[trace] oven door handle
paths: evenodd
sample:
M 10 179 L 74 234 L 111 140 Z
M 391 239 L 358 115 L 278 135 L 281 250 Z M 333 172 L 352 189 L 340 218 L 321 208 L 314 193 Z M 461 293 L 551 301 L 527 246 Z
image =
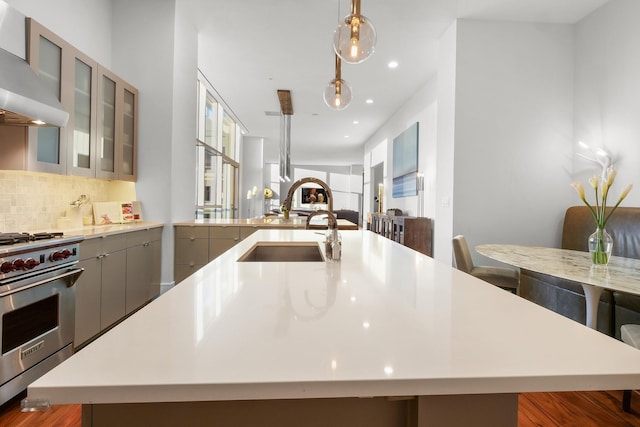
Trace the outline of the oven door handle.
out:
M 72 278 L 67 282 L 67 287 L 73 287 L 81 273 L 84 271 L 84 268 L 75 268 L 64 273 L 35 282 L 28 285 L 22 286 L 3 293 L 0 293 L 0 297 L 3 297 L 19 292 L 49 283 L 55 281 L 68 278 Z

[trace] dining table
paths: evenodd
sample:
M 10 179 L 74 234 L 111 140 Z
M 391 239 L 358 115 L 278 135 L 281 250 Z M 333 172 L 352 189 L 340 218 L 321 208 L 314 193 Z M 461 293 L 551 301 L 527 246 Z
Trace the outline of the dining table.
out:
M 584 291 L 586 308 L 586 325 L 596 330 L 598 305 L 603 289 L 640 295 L 640 260 L 615 256 L 611 256 L 608 265 L 594 265 L 589 252 L 578 251 L 565 249 L 511 244 L 484 244 L 474 247 L 478 253 L 492 259 L 521 269 L 569 280 L 579 283 Z

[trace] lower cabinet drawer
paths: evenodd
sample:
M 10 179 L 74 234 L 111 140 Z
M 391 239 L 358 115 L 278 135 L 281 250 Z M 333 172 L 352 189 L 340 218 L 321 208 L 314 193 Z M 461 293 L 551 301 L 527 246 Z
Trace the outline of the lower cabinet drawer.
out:
M 209 239 L 175 239 L 175 248 L 174 263 L 187 265 L 194 264 L 204 265 L 208 262 L 209 258 L 208 254 L 209 250 Z
M 175 283 L 177 284 L 204 266 L 204 264 L 192 265 L 176 264 L 174 267 L 174 271 Z

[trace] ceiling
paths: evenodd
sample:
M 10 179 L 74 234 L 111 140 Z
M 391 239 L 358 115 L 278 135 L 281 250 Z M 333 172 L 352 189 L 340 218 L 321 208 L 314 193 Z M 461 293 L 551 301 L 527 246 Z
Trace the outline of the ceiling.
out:
M 378 40 L 374 54 L 366 61 L 358 65 L 342 64 L 342 78 L 352 86 L 353 98 L 350 106 L 338 112 L 329 109 L 323 102 L 322 92 L 335 74 L 335 58 L 331 45 L 332 37 L 339 18 L 349 14 L 350 0 L 187 0 L 182 3 L 195 12 L 200 37 L 199 66 L 225 103 L 247 131 L 248 136 L 265 137 L 265 162 L 277 162 L 281 118 L 268 114 L 280 112 L 277 89 L 291 90 L 294 114 L 291 121 L 292 164 L 361 164 L 364 144 L 436 71 L 438 39 L 456 18 L 507 20 L 535 22 L 574 23 L 610 0 L 361 0 L 361 13 L 372 21 L 376 28 Z M 396 69 L 389 69 L 387 65 L 392 59 L 400 63 Z M 369 98 L 373 100 L 372 105 L 364 102 Z

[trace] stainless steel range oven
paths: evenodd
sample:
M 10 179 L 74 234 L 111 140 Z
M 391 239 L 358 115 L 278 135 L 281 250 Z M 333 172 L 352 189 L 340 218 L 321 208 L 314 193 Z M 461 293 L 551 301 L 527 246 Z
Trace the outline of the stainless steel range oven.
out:
M 0 369 L 0 405 L 26 389 L 29 384 L 72 354 L 75 324 L 75 283 L 83 270 L 77 267 L 80 237 L 66 237 L 59 233 L 40 233 L 34 234 L 18 233 L 0 234 L 0 336 L 1 346 Z

